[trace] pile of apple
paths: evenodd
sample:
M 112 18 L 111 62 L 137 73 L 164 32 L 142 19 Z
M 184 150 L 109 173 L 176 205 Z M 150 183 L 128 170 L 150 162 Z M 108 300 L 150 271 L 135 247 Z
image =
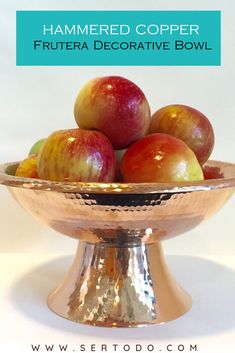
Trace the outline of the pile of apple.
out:
M 179 182 L 201 180 L 220 176 L 216 170 L 212 171 L 203 167 L 204 163 L 208 160 L 214 145 L 214 135 L 212 126 L 206 116 L 194 108 L 184 105 L 170 105 L 160 109 L 151 116 L 149 104 L 143 92 L 136 84 L 125 78 L 117 76 L 108 76 L 91 80 L 80 91 L 76 99 L 74 107 L 74 115 L 78 128 L 55 131 L 48 138 L 38 141 L 31 149 L 28 157 L 20 163 L 16 171 L 17 176 L 45 179 L 55 181 L 98 182 L 117 182 L 115 181 L 140 183 L 149 182 Z

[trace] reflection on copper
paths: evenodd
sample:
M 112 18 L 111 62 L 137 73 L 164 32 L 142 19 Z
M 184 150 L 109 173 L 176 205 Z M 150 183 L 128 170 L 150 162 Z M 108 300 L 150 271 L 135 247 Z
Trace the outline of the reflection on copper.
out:
M 210 161 L 207 166 L 219 168 L 224 178 L 207 180 L 193 183 L 152 183 L 146 184 L 66 183 L 15 177 L 14 172 L 18 163 L 12 163 L 0 166 L 0 183 L 6 185 L 16 200 L 30 213 L 36 218 L 59 232 L 79 240 L 77 252 L 72 267 L 64 280 L 48 298 L 48 306 L 58 314 L 73 321 L 93 325 L 111 327 L 123 327 L 140 326 L 165 322 L 183 315 L 191 307 L 191 298 L 177 283 L 167 268 L 161 248 L 161 241 L 183 233 L 190 230 L 217 212 L 231 196 L 235 189 L 235 164 Z

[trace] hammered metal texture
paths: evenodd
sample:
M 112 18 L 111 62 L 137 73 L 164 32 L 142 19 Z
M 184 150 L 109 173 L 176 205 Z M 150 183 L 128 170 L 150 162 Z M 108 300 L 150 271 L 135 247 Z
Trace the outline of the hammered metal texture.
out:
M 219 189 L 203 191 L 179 193 L 145 194 L 118 194 L 114 196 L 109 194 L 102 195 L 102 199 L 98 194 L 57 193 L 59 192 L 14 188 L 9 189 L 19 203 L 29 212 L 41 221 L 47 224 L 57 231 L 72 237 L 92 243 L 106 243 L 120 246 L 125 244 L 142 242 L 147 243 L 155 242 L 156 240 L 169 238 L 190 230 L 217 211 L 226 202 L 233 192 L 234 188 Z
M 176 318 L 184 314 L 191 306 L 191 299 L 176 282 L 168 270 L 163 258 L 159 242 L 147 246 L 143 245 L 128 247 L 111 247 L 89 244 L 81 242 L 79 246 L 73 266 L 64 281 L 48 298 L 48 306 L 58 314 L 73 321 L 97 326 L 116 327 L 134 327 L 165 322 Z
M 188 231 L 217 212 L 235 191 L 235 164 L 211 161 L 208 164 L 217 168 L 224 174 L 224 178 L 185 184 L 129 184 L 61 183 L 13 177 L 16 163 L 0 166 L 0 183 L 6 185 L 17 201 L 36 218 L 59 232 L 80 240 L 73 266 L 64 281 L 50 296 L 48 300 L 49 307 L 60 315 L 74 321 L 94 325 L 113 327 L 122 327 L 139 326 L 168 321 L 181 315 L 190 308 L 191 302 L 189 297 L 174 280 L 167 268 L 161 252 L 160 241 Z
M 146 243 L 151 243 L 157 240 L 169 238 L 190 230 L 219 210 L 232 194 L 235 187 L 235 165 L 221 162 L 210 162 L 209 165 L 219 167 L 225 177 L 221 179 L 203 181 L 199 184 L 185 188 L 184 184 L 167 184 L 167 188 L 161 190 L 163 184 L 138 184 L 128 184 L 128 193 L 126 184 L 117 184 L 112 192 L 105 185 L 94 183 L 92 190 L 97 192 L 86 192 L 91 188 L 90 184 L 79 183 L 71 184 L 71 191 L 67 193 L 67 184 L 24 178 L 18 178 L 8 175 L 3 171 L 14 169 L 14 163 L 0 167 L 0 183 L 7 185 L 15 198 L 24 208 L 38 219 L 58 231 L 69 236 L 92 243 L 104 243 L 111 245 Z M 75 192 L 76 189 L 85 192 Z M 44 186 L 41 190 L 38 185 Z M 57 191 L 59 183 L 59 189 L 64 191 Z

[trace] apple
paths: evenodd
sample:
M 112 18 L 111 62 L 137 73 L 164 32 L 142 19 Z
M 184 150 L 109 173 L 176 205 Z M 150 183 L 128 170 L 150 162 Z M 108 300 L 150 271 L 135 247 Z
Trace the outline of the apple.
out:
M 38 178 L 37 163 L 37 155 L 31 155 L 28 157 L 20 162 L 16 170 L 15 175 L 15 176 L 22 177 L 34 178 Z
M 114 151 L 118 162 L 120 163 L 122 158 L 125 153 L 127 149 L 122 149 L 124 150 L 116 150 Z
M 217 179 L 224 178 L 224 175 L 220 168 L 215 166 L 209 166 L 205 165 L 203 168 L 203 171 L 205 180 L 212 179 Z
M 115 177 L 116 167 L 116 159 L 112 145 L 108 139 L 101 132 L 89 130 L 77 129 L 57 130 L 47 138 L 39 153 L 38 160 L 38 172 L 40 178 L 55 181 L 109 182 L 113 182 Z
M 38 154 L 42 146 L 46 139 L 44 138 L 42 139 L 41 139 L 35 142 L 31 148 L 29 152 L 29 156 L 33 154 Z
M 141 89 L 133 82 L 125 78 L 117 76 L 107 76 L 93 79 L 84 86 L 79 93 L 76 99 L 74 107 L 74 113 L 75 119 L 79 127 L 85 129 L 95 129 L 105 134 L 109 139 L 113 145 L 114 149 L 124 149 L 131 144 L 144 136 L 147 132 L 150 120 L 150 108 L 147 100 Z
M 121 182 L 123 181 L 122 178 L 120 170 L 120 163 L 124 154 L 125 153 L 127 149 L 122 149 L 124 150 L 116 150 L 114 151 L 116 156 L 117 162 L 117 167 L 115 181 L 117 182 Z
M 202 180 L 204 179 L 202 169 L 193 151 L 181 140 L 171 135 L 159 133 L 148 135 L 135 143 L 127 150 L 122 159 L 120 167 L 121 172 L 124 182 L 142 183 L 147 182 L 178 182 Z
M 203 165 L 208 159 L 213 149 L 214 143 L 214 134 L 212 126 L 207 117 L 199 111 L 191 107 L 184 105 L 174 104 L 176 105 L 169 105 L 160 109 L 153 114 L 148 133 L 166 133 L 174 136 L 184 141 L 194 152 L 200 164 Z

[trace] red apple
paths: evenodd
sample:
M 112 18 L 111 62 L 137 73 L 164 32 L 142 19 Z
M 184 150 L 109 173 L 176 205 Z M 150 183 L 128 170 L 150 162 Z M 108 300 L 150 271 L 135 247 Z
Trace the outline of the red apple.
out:
M 109 140 L 101 133 L 97 131 L 91 131 L 79 129 L 70 129 L 57 131 L 51 134 L 43 145 L 38 157 L 38 172 L 40 178 L 57 181 L 72 181 L 95 182 L 113 182 L 114 180 L 116 169 L 116 159 L 113 148 Z
M 203 180 L 203 171 L 193 151 L 181 140 L 167 134 L 156 133 L 147 136 L 133 144 L 126 152 L 123 157 L 120 168 L 124 182 L 144 183 L 145 182 L 181 182 L 188 181 Z
M 224 178 L 224 174 L 223 173 L 219 167 L 211 166 L 207 166 L 206 164 L 203 168 L 204 177 L 206 180 L 211 179 L 217 179 Z
M 89 129 L 95 129 L 100 131 L 108 137 L 115 149 L 123 149 L 144 136 L 148 130 L 150 119 L 150 108 L 147 100 L 143 92 L 136 84 L 125 78 L 117 76 L 108 76 L 106 77 L 96 78 L 88 82 L 80 91 L 76 99 L 74 109 L 75 120 L 80 128 Z
M 178 138 L 185 142 L 194 152 L 201 165 L 203 165 L 208 159 L 213 149 L 214 143 L 214 134 L 212 126 L 206 116 L 199 111 L 189 106 L 176 104 L 164 107 L 154 113 L 152 117 L 149 129 L 149 133 L 164 133 L 169 134 Z
M 28 157 L 20 162 L 16 170 L 15 175 L 15 176 L 22 177 L 34 178 L 38 178 L 37 163 L 37 155 L 31 155 Z

